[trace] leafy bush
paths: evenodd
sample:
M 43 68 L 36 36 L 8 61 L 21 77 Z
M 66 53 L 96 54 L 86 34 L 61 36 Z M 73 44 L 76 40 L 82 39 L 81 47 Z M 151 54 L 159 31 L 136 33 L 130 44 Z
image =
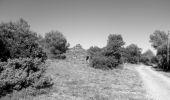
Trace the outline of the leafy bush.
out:
M 157 56 L 155 56 L 151 58 L 151 63 L 153 64 L 157 64 L 158 62 L 158 60 Z
M 46 33 L 45 38 L 45 44 L 46 42 L 45 46 L 49 53 L 53 55 L 50 55 L 55 58 L 64 58 L 64 56 L 60 54 L 62 54 L 66 52 L 67 49 L 68 51 L 69 44 L 68 44 L 66 39 L 63 35 L 63 34 L 57 31 L 52 31 L 48 33 Z M 59 57 L 60 56 L 62 57 Z
M 39 47 L 37 34 L 34 32 L 30 30 L 30 27 L 26 21 L 22 19 L 20 19 L 20 20 L 16 22 L 2 23 L 0 25 L 0 47 L 1 45 L 0 52 L 0 57 L 1 61 L 7 61 L 7 59 L 12 58 L 10 59 L 17 58 L 21 58 L 19 57 L 25 58 L 29 57 L 38 58 L 36 57 L 43 59 L 41 60 L 45 60 L 46 58 L 46 54 L 47 53 L 43 52 L 42 48 Z
M 155 57 L 154 53 L 150 50 L 148 50 L 142 54 L 140 58 L 140 62 L 146 65 L 151 65 L 155 63 L 154 60 L 157 60 L 153 58 L 155 58 Z
M 119 64 L 118 60 L 113 57 L 108 57 L 104 56 L 100 55 L 102 56 L 94 56 L 94 58 L 92 58 L 92 62 L 90 63 L 93 65 L 91 65 L 93 68 L 102 69 L 106 70 L 116 68 Z
M 47 67 L 41 60 L 41 59 L 23 58 L 19 58 L 21 59 L 16 59 L 10 60 L 9 58 L 8 62 L 2 63 L 0 65 L 1 70 L 0 75 L 0 94 L 1 96 L 7 94 L 5 93 L 11 92 L 15 90 L 23 90 L 21 89 L 26 88 L 31 87 L 35 89 L 39 89 L 49 87 L 51 87 L 53 83 L 52 82 L 50 78 L 50 77 L 45 76 L 45 71 Z
M 122 51 L 122 47 L 124 44 L 124 43 L 123 39 L 121 35 L 113 34 L 111 35 L 109 35 L 108 39 L 107 46 L 101 49 L 97 47 L 91 47 L 88 51 L 91 57 L 90 62 L 91 67 L 102 69 L 111 69 L 115 68 L 120 64 L 122 63 L 122 54 L 121 56 Z
M 126 47 L 127 57 L 127 62 L 134 64 L 140 63 L 139 62 L 141 55 L 141 48 L 139 48 L 136 44 L 132 44 Z
M 158 65 L 159 67 L 167 71 L 168 70 L 170 70 L 170 66 L 168 66 L 167 59 L 167 44 L 164 44 L 160 46 L 157 51 Z M 170 52 L 170 51 L 169 50 L 169 52 Z M 170 55 L 169 56 L 170 58 Z M 169 59 L 169 61 L 170 61 L 170 60 Z
M 148 57 L 144 56 L 143 55 L 140 59 L 140 62 L 146 65 L 150 65 L 151 63 L 150 59 Z
M 167 46 L 168 34 L 167 36 L 166 32 L 157 30 L 152 34 L 150 36 L 150 41 L 154 49 L 155 48 L 157 50 L 157 54 L 155 58 L 154 57 L 152 61 L 153 61 L 159 66 L 156 66 L 166 71 L 170 70 L 170 66 L 168 66 L 167 59 L 167 52 L 170 52 L 170 51 L 167 51 Z
M 94 46 L 91 47 L 87 50 L 88 54 L 90 57 L 90 58 L 94 58 L 92 57 L 94 56 L 99 53 L 100 53 L 102 49 L 96 46 L 92 47 Z

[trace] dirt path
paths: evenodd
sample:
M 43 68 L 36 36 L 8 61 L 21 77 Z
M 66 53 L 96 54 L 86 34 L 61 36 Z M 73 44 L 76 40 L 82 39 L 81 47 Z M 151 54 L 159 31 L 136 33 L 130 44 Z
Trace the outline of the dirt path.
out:
M 140 67 L 136 67 L 136 68 L 143 80 L 144 85 L 148 93 L 148 96 L 154 99 L 155 100 L 170 100 L 170 78 L 167 77 L 151 69 L 151 67 L 142 65 L 138 66 Z

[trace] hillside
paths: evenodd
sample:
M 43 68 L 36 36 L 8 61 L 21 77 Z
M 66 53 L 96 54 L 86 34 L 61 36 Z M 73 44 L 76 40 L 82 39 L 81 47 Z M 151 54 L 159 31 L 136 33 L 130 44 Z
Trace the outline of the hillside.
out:
M 53 89 L 51 91 L 48 95 L 42 95 L 35 98 L 33 99 L 36 100 L 147 100 L 145 90 L 143 90 L 142 83 L 137 73 L 134 68 L 136 66 L 132 65 L 126 65 L 126 67 L 122 69 L 116 69 L 108 71 L 105 71 L 94 69 L 88 66 L 88 64 L 84 62 L 84 58 L 86 54 L 85 50 L 76 47 L 67 52 L 68 59 L 64 60 L 58 60 L 48 61 L 50 66 L 47 72 L 48 74 L 52 76 L 54 83 Z

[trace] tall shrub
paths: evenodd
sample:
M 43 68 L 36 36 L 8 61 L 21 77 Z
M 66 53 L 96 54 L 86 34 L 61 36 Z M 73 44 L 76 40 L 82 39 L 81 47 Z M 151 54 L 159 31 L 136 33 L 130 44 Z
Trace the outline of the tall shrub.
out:
M 55 58 L 60 58 L 61 57 L 63 53 L 65 53 L 69 46 L 69 44 L 68 44 L 66 39 L 64 35 L 61 33 L 57 31 L 52 31 L 48 33 L 46 33 L 45 38 L 45 42 L 46 42 L 45 46 L 49 52 L 49 56 L 50 55 Z
M 98 48 L 90 48 L 92 57 L 91 62 L 91 64 L 90 65 L 95 68 L 104 69 L 111 69 L 115 68 L 122 63 L 122 47 L 124 44 L 124 43 L 123 39 L 121 35 L 114 34 L 110 34 L 112 35 L 109 35 L 106 47 L 102 48 L 101 50 Z
M 167 59 L 167 52 L 169 52 L 170 54 L 170 51 L 167 51 L 167 45 L 168 35 L 163 31 L 156 30 L 153 34 L 150 35 L 150 41 L 154 49 L 155 48 L 157 51 L 157 55 L 155 56 L 157 56 L 155 60 L 157 60 L 157 63 L 158 67 L 166 71 L 169 70 L 170 70 L 170 67 L 168 66 Z
M 126 47 L 126 50 L 128 54 L 127 57 L 127 61 L 130 63 L 135 64 L 139 63 L 139 62 L 141 55 L 141 48 L 140 48 L 135 44 L 130 44 L 130 45 Z
M 3 61 L 7 61 L 8 58 L 14 59 L 12 58 L 18 58 L 22 57 L 25 58 L 30 57 L 37 58 L 35 57 L 42 58 L 42 60 L 44 60 L 46 59 L 46 55 L 45 52 L 43 52 L 42 48 L 40 48 L 38 43 L 37 42 L 38 38 L 36 33 L 30 30 L 30 27 L 26 21 L 22 19 L 18 20 L 20 21 L 15 22 L 1 23 L 0 26 L 0 45 L 1 47 L 0 52 L 1 50 L 0 56 L 1 54 L 0 59 Z

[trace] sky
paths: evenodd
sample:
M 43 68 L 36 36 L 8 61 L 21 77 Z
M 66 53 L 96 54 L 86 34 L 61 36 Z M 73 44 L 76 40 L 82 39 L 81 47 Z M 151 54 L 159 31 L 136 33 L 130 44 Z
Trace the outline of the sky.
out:
M 153 50 L 149 41 L 149 36 L 156 30 L 161 30 L 167 32 L 170 28 L 170 0 L 0 0 L 0 22 L 6 22 L 19 20 L 21 18 L 25 19 L 31 25 L 31 29 L 39 34 L 43 35 L 48 32 L 52 30 L 56 30 L 62 32 L 67 39 L 73 48 L 76 44 L 82 44 L 83 48 L 87 49 L 91 46 L 97 46 L 102 47 L 106 45 L 109 34 L 121 34 L 123 38 L 126 43 L 126 46 L 133 43 L 138 45 L 139 47 L 143 49 L 143 52 L 149 49 Z

